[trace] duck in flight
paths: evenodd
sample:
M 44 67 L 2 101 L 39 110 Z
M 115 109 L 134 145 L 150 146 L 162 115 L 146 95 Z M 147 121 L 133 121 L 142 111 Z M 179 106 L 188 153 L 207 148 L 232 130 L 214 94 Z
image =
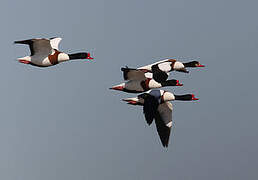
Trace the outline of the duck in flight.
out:
M 130 68 L 126 68 L 121 68 L 122 72 L 123 70 L 124 79 L 127 80 L 125 83 L 122 83 L 118 85 L 116 85 L 110 88 L 110 89 L 122 91 L 130 93 L 141 93 L 147 91 L 151 89 L 159 88 L 169 86 L 183 86 L 183 84 L 181 84 L 180 85 L 179 80 L 174 79 L 163 81 L 165 82 L 160 82 L 160 83 L 154 80 L 152 77 L 153 74 L 148 72 L 144 73 L 143 71 L 139 71 L 136 69 L 131 71 Z
M 145 71 L 145 72 L 140 70 L 128 68 L 129 67 L 124 67 L 126 68 L 121 68 L 121 70 L 123 73 L 124 80 L 126 80 L 126 82 L 112 87 L 110 89 L 122 91 L 130 93 L 141 93 L 147 91 L 151 89 L 159 88 L 169 86 L 183 86 L 183 84 L 181 84 L 180 85 L 179 80 L 174 79 L 163 81 L 165 82 L 158 82 L 153 79 L 153 73 L 152 73 Z
M 169 86 L 183 86 L 183 84 L 181 84 L 180 85 L 179 80 L 174 79 L 168 80 L 164 82 L 159 83 L 154 80 L 155 79 L 149 78 L 145 78 L 147 79 L 139 80 L 131 80 L 124 83 L 119 84 L 112 87 L 110 89 L 121 91 L 129 93 L 141 93 L 147 91 L 151 89 L 159 88 Z
M 156 127 L 163 147 L 168 147 L 169 142 L 169 138 L 172 125 L 172 114 L 173 108 L 172 103 L 168 102 L 171 101 L 175 100 L 188 101 L 194 101 L 199 100 L 193 94 L 177 95 L 174 94 L 170 92 L 162 90 L 151 90 L 147 92 L 139 95 L 138 97 L 122 99 L 125 101 L 129 104 L 132 105 L 138 105 L 143 106 L 143 113 L 144 113 L 147 124 L 150 125 L 152 124 L 153 120 L 155 120 Z
M 156 81 L 160 83 L 166 81 L 169 75 L 169 72 L 173 71 L 177 71 L 186 73 L 190 73 L 189 72 L 186 68 L 195 67 L 206 67 L 203 65 L 199 63 L 201 62 L 196 61 L 186 62 L 188 63 L 183 63 L 174 59 L 165 59 L 152 64 L 140 67 L 136 69 L 126 67 L 121 69 L 124 73 L 124 78 L 125 80 L 132 79 L 136 80 L 137 79 L 140 77 L 141 78 L 144 76 L 150 76 Z
M 38 38 L 25 40 L 17 41 L 13 42 L 16 44 L 25 44 L 29 45 L 31 53 L 31 55 L 20 58 L 17 60 L 21 63 L 33 65 L 33 66 L 44 67 L 52 66 L 62 62 L 78 59 L 89 59 L 89 60 L 93 59 L 90 55 L 90 53 L 82 52 L 83 53 L 67 54 L 60 51 L 59 50 L 58 46 L 62 38 L 55 37 L 57 38 L 52 38 L 48 39 L 44 38 Z

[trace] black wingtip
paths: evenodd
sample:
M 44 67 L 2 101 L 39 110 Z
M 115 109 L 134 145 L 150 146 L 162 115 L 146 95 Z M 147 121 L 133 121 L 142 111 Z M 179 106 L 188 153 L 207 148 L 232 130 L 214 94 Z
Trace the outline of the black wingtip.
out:
M 124 80 L 128 80 L 128 75 L 127 75 L 130 70 L 130 67 L 129 69 L 126 65 L 126 67 L 122 67 L 121 70 L 123 73 Z
M 163 143 L 165 144 L 162 144 L 164 148 L 168 148 L 168 143 Z
M 33 42 L 30 40 L 23 40 L 19 41 L 14 41 L 15 44 L 31 44 Z
M 126 67 L 122 67 L 121 70 L 122 71 L 127 71 L 131 69 L 132 68 L 128 68 L 128 66 L 124 66 Z
M 14 41 L 13 44 L 19 44 L 20 42 L 20 45 L 22 41 Z

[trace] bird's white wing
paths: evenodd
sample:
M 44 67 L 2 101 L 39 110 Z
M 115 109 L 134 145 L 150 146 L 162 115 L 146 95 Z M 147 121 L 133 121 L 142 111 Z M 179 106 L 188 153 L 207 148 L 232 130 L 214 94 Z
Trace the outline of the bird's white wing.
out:
M 155 122 L 159 136 L 163 146 L 166 147 L 168 147 L 169 142 L 169 138 L 172 125 L 172 113 L 173 107 L 171 103 L 170 102 L 166 102 L 161 104 L 158 106 L 158 113 L 155 118 Z
M 134 69 L 126 67 L 127 68 L 121 68 L 121 71 L 123 71 L 123 74 L 124 80 L 145 80 L 146 78 L 145 74 L 146 72 L 147 71 L 143 70 Z
M 52 48 L 58 50 L 59 50 L 58 46 L 60 42 L 62 39 L 63 38 L 57 37 L 55 38 L 50 38 L 50 43 Z
M 151 67 L 154 65 L 162 63 L 167 61 L 170 59 L 166 59 L 159 61 L 148 65 L 137 68 L 138 69 L 144 69 L 151 70 Z

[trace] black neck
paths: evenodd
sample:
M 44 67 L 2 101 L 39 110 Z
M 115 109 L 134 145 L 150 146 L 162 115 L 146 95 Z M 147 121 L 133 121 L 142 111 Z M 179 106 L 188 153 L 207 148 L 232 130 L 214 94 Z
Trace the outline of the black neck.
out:
M 187 94 L 185 95 L 173 95 L 175 96 L 175 100 L 188 101 L 192 100 L 192 94 Z
M 190 62 L 184 63 L 182 64 L 186 67 L 196 67 L 196 63 L 197 64 L 199 63 L 196 61 L 192 61 Z
M 163 87 L 168 86 L 176 86 L 177 84 L 177 80 L 173 79 L 172 80 L 168 80 L 164 82 L 161 82 L 161 84 Z
M 70 60 L 77 59 L 86 59 L 88 57 L 88 53 L 75 53 L 73 54 L 68 54 Z

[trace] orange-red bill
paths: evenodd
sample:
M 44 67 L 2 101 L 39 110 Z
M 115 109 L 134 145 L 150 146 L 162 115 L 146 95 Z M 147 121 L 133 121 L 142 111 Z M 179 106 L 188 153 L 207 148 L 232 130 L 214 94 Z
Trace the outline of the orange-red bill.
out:
M 184 85 L 180 83 L 178 79 L 177 82 L 176 86 L 182 86 Z
M 113 87 L 112 87 L 109 89 L 118 90 L 122 91 L 123 90 L 123 86 L 115 86 Z
M 194 94 L 192 94 L 192 100 L 199 100 L 199 98 L 196 98 Z
M 203 65 L 199 64 L 199 65 L 196 66 L 198 67 L 205 67 L 205 65 Z

